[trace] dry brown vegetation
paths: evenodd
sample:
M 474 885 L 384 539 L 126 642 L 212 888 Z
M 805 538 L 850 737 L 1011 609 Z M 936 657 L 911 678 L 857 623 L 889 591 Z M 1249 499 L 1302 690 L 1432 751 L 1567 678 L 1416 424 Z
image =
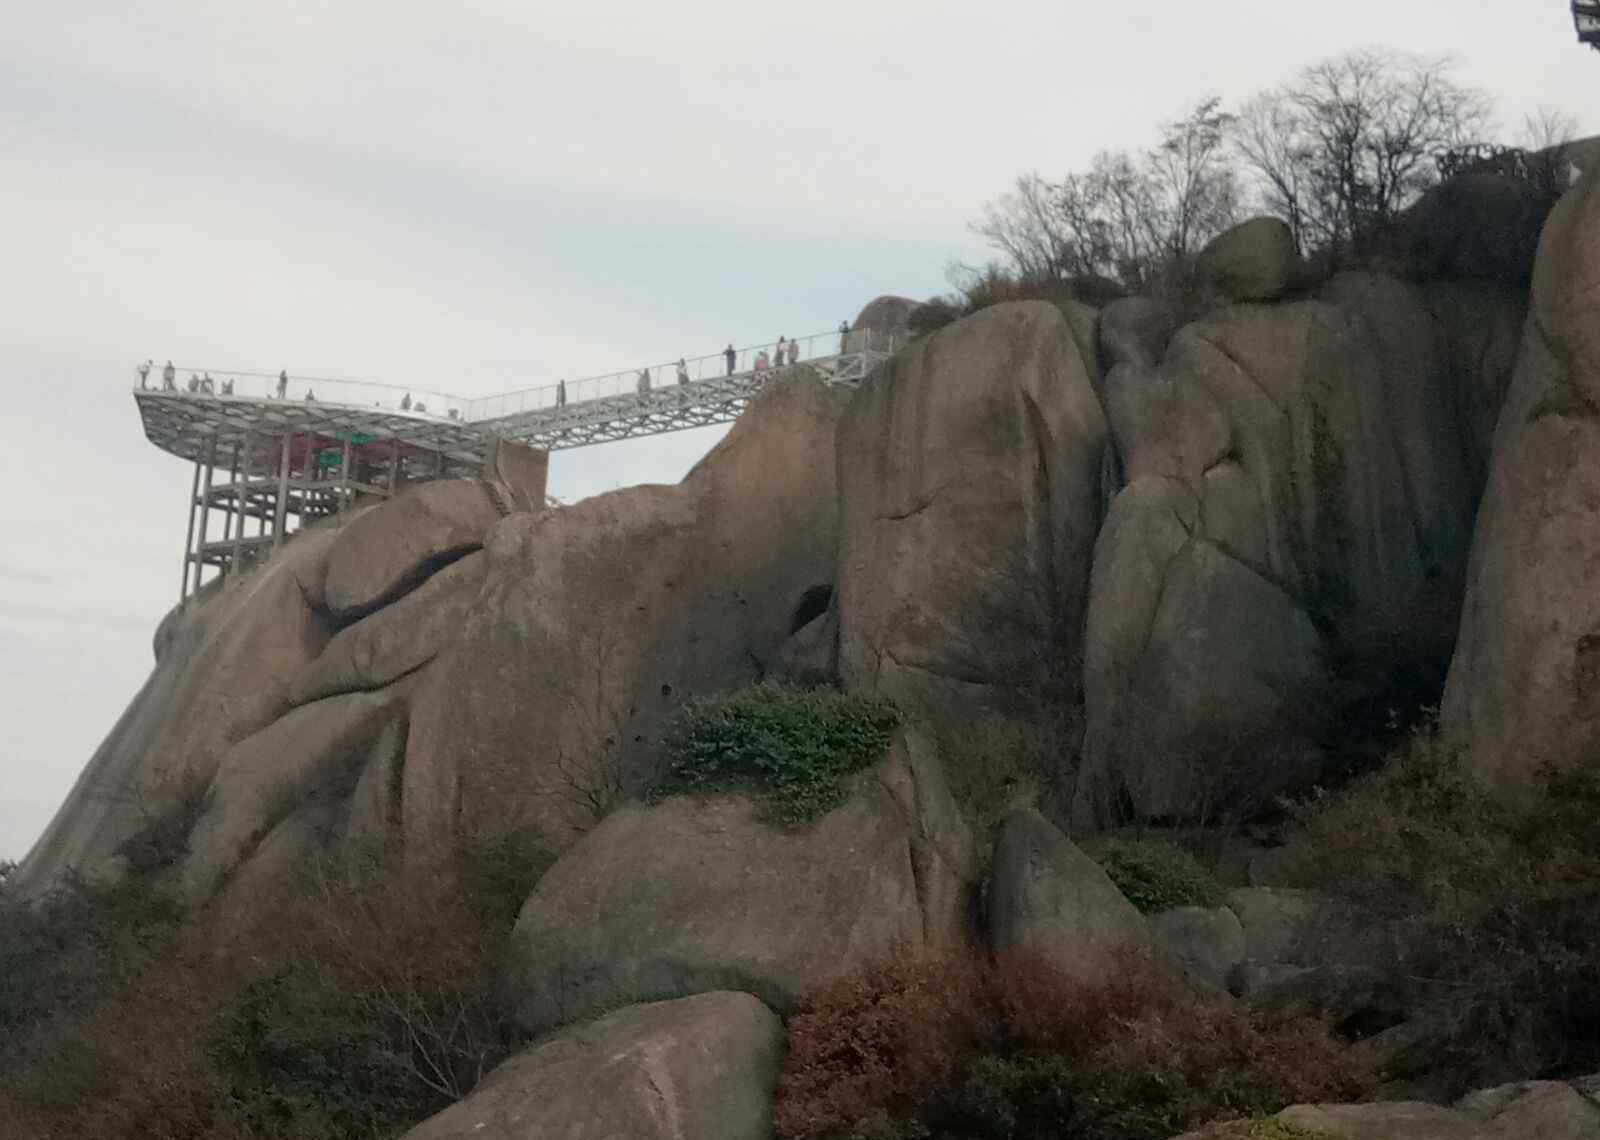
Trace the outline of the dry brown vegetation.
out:
M 1391 923 L 1400 954 L 1396 968 L 1427 1044 L 1397 1075 L 1431 1074 L 1444 1080 L 1441 1091 L 1454 1092 L 1503 1079 L 1588 1071 L 1600 1064 L 1600 828 L 1600 764 L 1544 770 L 1534 800 L 1525 810 L 1512 811 L 1494 800 L 1467 775 L 1431 722 L 1415 730 L 1378 770 L 1360 777 L 1335 794 L 1315 797 L 1292 808 L 1298 820 L 1277 866 L 1290 882 L 1348 898 Z
M 88 1136 L 137 1140 L 307 1140 L 392 1136 L 463 1094 L 512 1044 L 495 975 L 501 949 L 533 869 L 495 865 L 506 853 L 479 851 L 420 873 L 384 851 L 315 865 L 271 908 L 262 926 L 220 943 L 218 914 L 183 915 L 167 901 L 151 875 L 139 875 L 115 887 L 73 886 L 40 907 L 0 900 L 0 1113 L 7 1134 L 34 1140 Z
M 1145 967 L 1130 960 L 1117 980 L 1098 987 L 1074 982 L 1037 956 L 1017 956 L 992 964 L 962 953 L 907 954 L 838 980 L 809 996 L 790 1022 L 789 1048 L 778 1090 L 775 1125 L 782 1138 L 906 1139 L 914 1137 L 1051 1138 L 1058 1140 L 1159 1140 L 1210 1120 L 1269 1112 L 1298 1101 L 1345 1097 L 1358 1093 L 1362 1081 L 1336 1041 L 1321 1026 L 1309 1021 L 1259 1026 L 1230 1009 L 1177 998 Z

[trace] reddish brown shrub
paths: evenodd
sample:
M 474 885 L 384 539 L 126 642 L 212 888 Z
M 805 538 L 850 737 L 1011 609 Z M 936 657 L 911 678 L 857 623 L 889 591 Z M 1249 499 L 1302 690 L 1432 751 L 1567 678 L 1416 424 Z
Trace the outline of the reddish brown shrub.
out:
M 880 1107 L 909 1112 L 947 1086 L 962 1055 L 970 1048 L 981 1019 L 981 977 L 976 963 L 966 954 L 906 954 L 836 980 L 809 996 L 790 1020 L 788 1052 L 778 1089 L 774 1123 L 782 1137 L 820 1136 L 852 1126 Z
M 1358 1077 L 1325 1027 L 1307 1022 L 1264 1030 L 1230 1009 L 1177 999 L 1145 963 L 1129 959 L 1114 981 L 1092 986 L 1075 981 L 1036 955 L 1015 955 L 993 964 L 947 955 L 907 957 L 839 980 L 813 994 L 790 1023 L 790 1049 L 779 1084 L 776 1114 L 778 1134 L 788 1140 L 834 1137 L 909 1139 L 939 1134 L 1005 1139 L 1048 1135 L 1056 1140 L 1158 1140 L 1214 1119 L 1274 1111 L 1296 1101 L 1346 1097 L 1361 1091 Z

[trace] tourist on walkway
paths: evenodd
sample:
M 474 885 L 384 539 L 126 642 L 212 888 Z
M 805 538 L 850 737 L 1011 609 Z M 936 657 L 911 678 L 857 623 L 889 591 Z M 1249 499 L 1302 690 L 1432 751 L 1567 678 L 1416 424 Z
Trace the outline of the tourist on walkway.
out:
M 401 411 L 410 411 L 412 406 L 412 401 L 409 391 L 403 397 L 399 405 Z
M 680 358 L 676 365 L 676 383 L 681 386 L 688 383 L 690 379 L 686 364 L 685 358 Z
M 737 354 L 731 343 L 730 343 L 724 351 L 726 362 L 727 375 L 731 377 L 734 373 L 737 359 Z
M 839 328 L 840 341 L 839 352 L 842 356 L 847 350 L 847 340 L 849 332 L 849 325 L 847 321 L 841 321 Z
M 170 358 L 165 364 L 162 375 L 163 383 L 163 390 L 168 391 L 176 391 L 175 378 L 175 368 Z
M 147 389 L 147 379 L 153 365 L 153 360 L 148 360 L 138 365 L 139 383 L 140 390 Z
M 558 381 L 556 388 L 556 407 L 564 407 L 567 402 L 567 393 L 564 379 Z
M 651 389 L 651 382 L 649 370 L 646 368 L 640 370 L 637 376 L 636 390 L 638 394 L 643 395 L 648 393 Z
M 780 368 L 784 362 L 787 346 L 787 341 L 785 335 L 780 335 L 775 350 L 773 357 L 773 365 Z
M 309 387 L 308 387 L 304 397 L 304 402 L 315 402 L 314 391 Z
M 280 370 L 280 374 L 277 383 L 277 398 L 282 399 L 286 398 L 288 380 L 286 370 Z
M 788 346 L 788 356 L 787 363 L 792 366 L 798 362 L 799 356 L 798 341 L 790 340 Z
M 200 386 L 200 378 L 198 374 L 192 372 L 187 384 L 187 391 L 190 393 L 198 393 Z
M 230 378 L 223 382 L 221 390 L 221 394 L 225 396 L 232 396 L 234 393 L 234 380 Z
M 214 383 L 207 370 L 203 375 L 200 384 L 200 391 L 205 394 L 215 395 L 215 389 Z
M 759 351 L 755 359 L 754 370 L 757 372 L 763 372 L 767 370 L 769 366 L 769 360 L 767 352 L 764 349 Z

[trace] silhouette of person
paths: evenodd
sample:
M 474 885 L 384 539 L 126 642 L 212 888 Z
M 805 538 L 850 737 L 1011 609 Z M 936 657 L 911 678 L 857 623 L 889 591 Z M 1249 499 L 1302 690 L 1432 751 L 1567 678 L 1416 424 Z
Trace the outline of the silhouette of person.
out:
M 787 341 L 785 335 L 780 335 L 773 356 L 773 365 L 779 367 L 783 365 L 787 348 Z
M 198 393 L 200 386 L 200 376 L 196 373 L 192 373 L 187 383 L 187 390 L 191 393 Z
M 649 370 L 646 368 L 640 370 L 637 376 L 636 388 L 639 395 L 647 394 L 651 389 L 651 382 Z
M 139 383 L 140 390 L 147 389 L 147 380 L 153 364 L 153 360 L 148 360 L 138 365 Z
M 287 385 L 288 381 L 286 370 L 280 370 L 280 374 L 277 382 L 277 398 L 282 399 L 286 398 Z
M 680 385 L 688 383 L 690 378 L 688 372 L 685 359 L 680 357 L 676 365 L 676 383 Z
M 308 387 L 304 397 L 304 402 L 315 402 L 316 399 L 314 395 L 314 391 L 309 387 Z
M 839 328 L 840 341 L 839 352 L 842 356 L 847 350 L 847 340 L 849 331 L 849 325 L 847 321 L 841 321 Z
M 798 341 L 792 340 L 788 344 L 788 364 L 793 365 L 797 363 L 799 358 Z
M 234 380 L 230 378 L 223 382 L 221 390 L 221 394 L 227 396 L 232 396 L 234 393 Z
M 734 373 L 737 359 L 737 354 L 730 341 L 730 343 L 724 351 L 726 362 L 727 375 L 731 377 Z
M 414 410 L 420 413 L 426 413 L 427 409 L 425 404 L 419 400 L 414 406 Z
M 162 374 L 163 390 L 168 391 L 176 391 L 175 378 L 175 368 L 170 358 L 164 366 Z
M 401 411 L 409 411 L 412 407 L 411 393 L 407 392 L 402 399 L 399 406 Z
M 564 379 L 560 379 L 556 387 L 556 407 L 564 407 L 567 402 L 567 393 Z
M 754 370 L 758 372 L 767 371 L 769 364 L 769 358 L 765 349 L 759 351 L 756 357 L 754 365 Z

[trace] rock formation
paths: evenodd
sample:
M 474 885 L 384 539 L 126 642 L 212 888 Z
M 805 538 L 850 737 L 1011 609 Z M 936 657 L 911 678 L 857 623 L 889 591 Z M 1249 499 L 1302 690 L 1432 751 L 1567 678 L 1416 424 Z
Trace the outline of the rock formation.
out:
M 841 531 L 838 558 L 839 664 L 847 688 L 884 694 L 933 723 L 978 719 L 1004 708 L 1016 695 L 1052 683 L 1051 670 L 1070 659 L 1079 647 L 1093 538 L 1100 516 L 1099 478 L 1105 426 L 1089 373 L 1063 314 L 1043 302 L 1001 304 L 946 327 L 898 354 L 858 394 L 839 425 L 838 454 Z M 983 777 L 952 760 L 951 782 L 963 787 Z
M 1545 227 L 1532 287 L 1532 302 L 1510 391 L 1495 434 L 1493 460 L 1475 535 L 1460 634 L 1445 694 L 1442 719 L 1448 737 L 1464 749 L 1470 768 L 1501 796 L 1513 802 L 1527 798 L 1544 763 L 1565 764 L 1588 752 L 1600 723 L 1600 597 L 1594 586 L 1600 571 L 1600 533 L 1594 505 L 1600 498 L 1600 431 L 1595 404 L 1600 398 L 1600 325 L 1595 316 L 1600 287 L 1600 179 L 1586 177 L 1557 207 Z

